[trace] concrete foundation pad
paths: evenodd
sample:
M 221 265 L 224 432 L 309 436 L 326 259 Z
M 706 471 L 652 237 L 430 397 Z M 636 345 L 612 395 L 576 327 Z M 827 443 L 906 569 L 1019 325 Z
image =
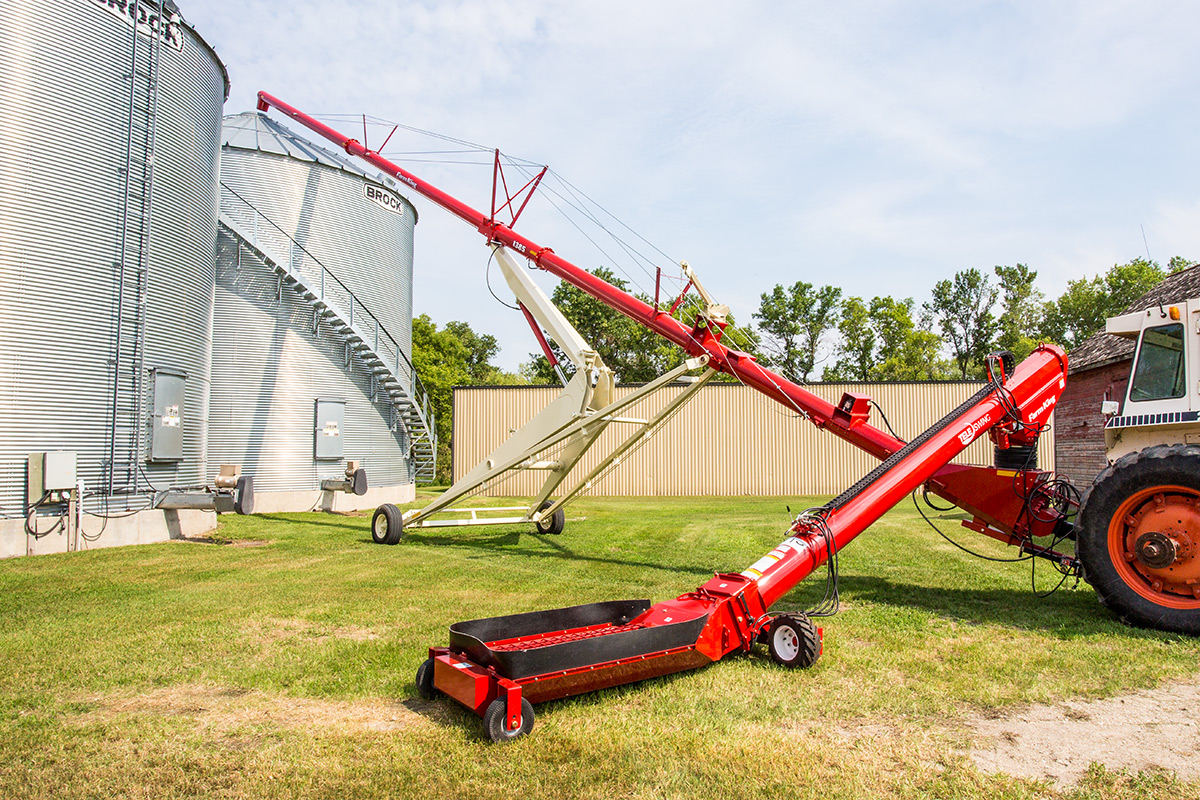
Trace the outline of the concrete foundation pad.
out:
M 25 532 L 24 519 L 0 519 L 0 558 L 70 552 L 128 545 L 157 543 L 174 539 L 200 535 L 216 528 L 217 515 L 211 512 L 185 509 L 149 509 L 126 516 L 114 516 L 107 520 L 85 514 L 81 532 L 63 528 L 40 537 Z M 40 518 L 37 527 L 41 531 L 55 526 L 46 518 Z
M 84 514 L 82 535 L 64 529 L 37 536 L 26 533 L 23 519 L 0 519 L 0 558 L 70 552 L 136 544 L 148 544 L 202 535 L 217 528 L 217 513 L 193 509 L 149 509 L 126 516 L 114 516 L 108 520 Z M 415 500 L 415 484 L 371 488 L 363 496 L 323 490 L 255 492 L 254 513 L 304 512 L 316 510 L 340 513 L 373 509 L 384 503 L 405 504 Z M 55 526 L 51 517 L 37 520 L 38 530 L 48 530 Z

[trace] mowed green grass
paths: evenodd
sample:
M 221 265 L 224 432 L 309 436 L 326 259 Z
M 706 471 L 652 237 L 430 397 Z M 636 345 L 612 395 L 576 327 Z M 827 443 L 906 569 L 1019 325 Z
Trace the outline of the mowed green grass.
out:
M 960 553 L 929 530 L 908 503 L 893 511 L 841 553 L 843 611 L 825 624 L 825 654 L 811 670 L 787 671 L 761 653 L 729 658 L 705 669 L 539 706 L 533 735 L 502 747 L 486 742 L 478 719 L 449 701 L 418 700 L 412 678 L 428 647 L 446 643 L 448 624 L 461 620 L 614 599 L 665 599 L 695 588 L 715 571 L 740 571 L 783 538 L 789 512 L 814 503 L 812 498 L 594 498 L 571 505 L 563 536 L 539 536 L 525 526 L 417 531 L 395 548 L 372 544 L 367 515 L 285 514 L 221 518 L 217 545 L 178 542 L 0 562 L 0 797 L 309 797 L 736 798 L 744 797 L 939 798 L 1057 797 L 1049 785 L 979 772 L 964 753 L 971 740 L 964 722 L 972 715 L 1062 699 L 1108 696 L 1197 674 L 1200 641 L 1123 627 L 1102 608 L 1086 585 L 1039 600 L 1031 594 L 1029 565 L 983 562 Z M 1096 768 L 1064 797 L 1171 798 L 1200 796 L 1200 787 L 1161 773 L 1133 775 Z M 779 603 L 775 610 L 801 609 L 819 600 L 824 581 L 819 574 Z M 1014 554 L 959 527 L 949 514 L 942 526 L 989 555 Z M 1046 568 L 1037 577 L 1046 588 L 1058 577 Z

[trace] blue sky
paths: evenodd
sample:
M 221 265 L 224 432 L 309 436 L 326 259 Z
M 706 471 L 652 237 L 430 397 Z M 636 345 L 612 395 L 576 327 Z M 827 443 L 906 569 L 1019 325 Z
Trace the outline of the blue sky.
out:
M 761 294 L 777 283 L 832 283 L 849 295 L 927 298 L 934 283 L 964 268 L 1023 262 L 1039 272 L 1039 287 L 1052 298 L 1075 279 L 1146 254 L 1163 263 L 1176 254 L 1200 260 L 1197 77 L 1200 73 L 1200 4 L 1157 2 L 650 2 L 502 0 L 495 2 L 205 2 L 181 0 L 182 13 L 223 58 L 233 83 L 226 113 L 249 111 L 260 88 L 310 113 L 364 113 L 476 142 L 550 166 L 673 258 L 689 260 L 711 293 L 747 322 Z M 415 198 L 419 210 L 413 308 L 440 323 L 459 318 L 501 339 L 500 365 L 512 370 L 537 348 L 522 319 L 494 301 L 485 287 L 486 249 L 471 228 Z M 608 261 L 555 214 L 530 211 L 517 230 L 586 268 Z M 485 209 L 491 188 L 490 169 L 412 163 L 409 169 Z M 628 276 L 651 292 L 654 285 L 635 271 Z

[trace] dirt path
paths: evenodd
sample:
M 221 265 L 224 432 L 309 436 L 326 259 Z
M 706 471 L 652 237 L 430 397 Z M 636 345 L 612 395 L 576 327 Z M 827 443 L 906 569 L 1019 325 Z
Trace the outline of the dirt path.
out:
M 1113 769 L 1144 770 L 1158 768 L 1172 771 L 1185 780 L 1200 778 L 1200 678 L 1192 681 L 1097 701 L 1068 701 L 1052 706 L 1031 706 L 1000 718 L 975 717 L 969 722 L 978 742 L 970 756 L 981 770 L 1054 781 L 1059 787 L 1075 783 L 1094 761 Z

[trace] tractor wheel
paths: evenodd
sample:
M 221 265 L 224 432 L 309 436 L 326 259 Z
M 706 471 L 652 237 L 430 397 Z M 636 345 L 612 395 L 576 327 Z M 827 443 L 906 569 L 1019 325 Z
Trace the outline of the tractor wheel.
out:
M 543 519 L 534 524 L 539 534 L 557 535 L 561 534 L 565 527 L 565 512 L 563 508 L 559 508 L 549 519 Z M 542 505 L 539 510 L 543 511 L 549 508 L 553 505 L 552 501 L 545 501 Z
M 776 663 L 789 668 L 807 668 L 815 664 L 821 653 L 821 642 L 819 632 L 809 617 L 804 614 L 782 614 L 772 619 L 767 630 L 767 642 L 770 655 Z
M 417 668 L 415 682 L 418 694 L 423 699 L 428 700 L 432 700 L 440 693 L 434 686 L 434 658 L 428 658 Z
M 1200 635 L 1200 445 L 1158 445 L 1123 457 L 1102 472 L 1083 496 L 1077 522 L 1077 548 L 1087 581 L 1094 587 L 1101 601 L 1129 624 L 1189 635 Z
M 402 515 L 397 506 L 389 503 L 381 505 L 376 509 L 372 521 L 372 540 L 377 544 L 396 545 L 403 536 L 403 522 Z
M 484 715 L 483 722 L 485 731 L 489 739 L 494 742 L 507 742 L 528 734 L 532 730 L 534 723 L 534 710 L 528 699 L 522 698 L 521 703 L 521 726 L 513 731 L 506 727 L 507 702 L 505 698 L 499 697 L 488 705 Z

